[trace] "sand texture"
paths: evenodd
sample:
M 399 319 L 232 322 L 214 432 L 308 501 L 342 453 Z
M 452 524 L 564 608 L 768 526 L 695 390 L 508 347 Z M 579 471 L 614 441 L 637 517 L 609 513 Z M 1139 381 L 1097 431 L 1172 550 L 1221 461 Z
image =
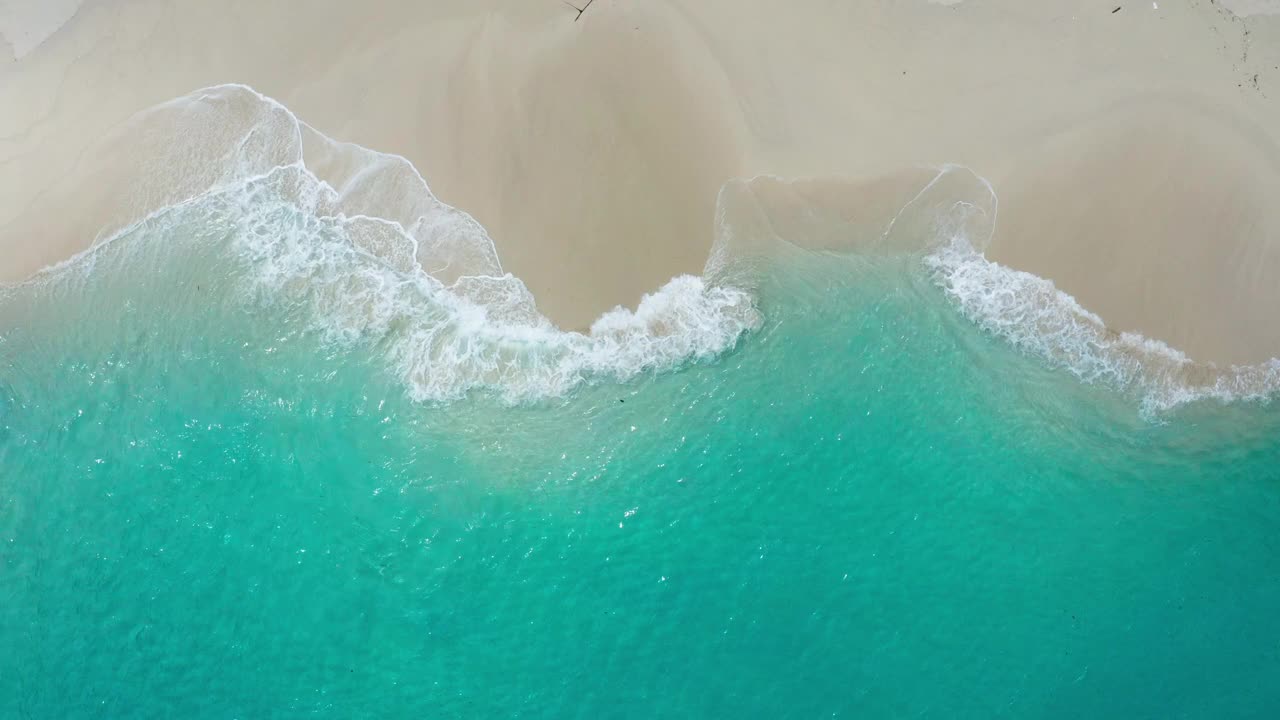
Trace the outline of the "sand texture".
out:
M 525 280 L 544 314 L 565 328 L 582 328 L 615 304 L 630 305 L 674 275 L 701 271 L 714 236 L 717 193 L 730 180 L 766 175 L 819 180 L 854 195 L 836 202 L 859 229 L 858 207 L 883 217 L 892 197 L 875 178 L 908 178 L 945 163 L 962 164 L 990 181 L 999 198 L 999 218 L 988 257 L 1053 280 L 1118 331 L 1140 331 L 1206 361 L 1245 364 L 1280 355 L 1280 205 L 1280 26 L 1266 3 L 1234 3 L 1238 13 L 1209 1 L 1030 3 L 1018 0 L 821 2 L 597 0 L 581 15 L 557 0 L 418 2 L 107 0 L 51 5 L 11 0 L 0 9 L 8 61 L 0 65 L 0 280 L 16 281 L 81 250 L 157 200 L 139 196 L 139 173 L 164 173 L 146 160 L 161 138 L 129 132 L 129 118 L 149 107 L 208 85 L 240 82 L 278 100 L 327 136 L 407 157 L 440 199 L 472 214 L 492 235 L 504 269 Z

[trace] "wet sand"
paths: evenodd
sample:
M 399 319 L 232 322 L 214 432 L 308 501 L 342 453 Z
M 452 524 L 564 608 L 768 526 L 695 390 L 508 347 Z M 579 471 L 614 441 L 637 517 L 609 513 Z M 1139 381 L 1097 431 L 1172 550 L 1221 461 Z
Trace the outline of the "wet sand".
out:
M 558 1 L 381 2 L 376 9 L 339 2 L 198 2 L 179 0 L 89 1 L 38 46 L 17 41 L 15 12 L 0 18 L 12 60 L 0 66 L 0 279 L 15 280 L 79 251 L 142 201 L 128 193 L 140 149 L 103 154 L 92 147 L 135 112 L 204 86 L 238 81 L 278 99 L 321 132 L 410 159 L 440 198 L 474 215 L 492 234 L 505 269 L 526 280 L 544 313 L 564 327 L 579 328 L 615 304 L 630 305 L 675 274 L 700 271 L 713 239 L 716 193 L 731 178 L 770 174 L 787 177 L 869 178 L 945 163 L 962 163 L 990 180 L 1000 198 L 1000 218 L 989 257 L 1052 279 L 1119 331 L 1141 331 L 1207 361 L 1250 362 L 1280 355 L 1278 254 L 1280 215 L 1267 200 L 1280 192 L 1280 18 L 1260 13 L 1241 18 L 1211 2 L 1117 3 L 932 2 L 879 0 L 868 3 L 596 0 L 581 16 Z M 29 14 L 32 33 L 48 25 L 47 12 Z

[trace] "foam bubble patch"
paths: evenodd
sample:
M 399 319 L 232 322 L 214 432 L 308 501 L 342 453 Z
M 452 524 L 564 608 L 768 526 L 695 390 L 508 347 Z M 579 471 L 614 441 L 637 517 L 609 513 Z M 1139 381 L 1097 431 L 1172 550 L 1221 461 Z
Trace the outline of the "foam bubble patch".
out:
M 969 320 L 1019 349 L 1071 373 L 1084 382 L 1098 383 L 1139 394 L 1143 415 L 1152 417 L 1186 403 L 1208 399 L 1223 401 L 1267 399 L 1280 388 L 1280 360 L 1274 359 L 1255 365 L 1220 368 L 1212 364 L 1194 362 L 1183 353 L 1159 341 L 1134 333 L 1118 333 L 1109 329 L 1101 319 L 1045 278 L 1009 268 L 986 259 L 963 235 L 951 235 L 923 259 L 934 280 Z
M 210 87 L 139 113 L 100 150 L 105 156 L 145 147 L 145 155 L 136 159 L 139 175 L 107 227 L 109 235 L 85 252 L 29 281 L 37 284 L 91 273 L 105 247 L 141 257 L 134 246 L 151 242 L 224 242 L 245 268 L 239 280 L 248 302 L 299 314 L 327 343 L 370 347 L 404 383 L 408 394 L 418 401 L 449 401 L 480 389 L 513 403 L 558 396 L 587 381 L 625 379 L 715 356 L 733 347 L 742 334 L 759 325 L 760 317 L 750 292 L 693 276 L 678 277 L 642 299 L 635 310 L 617 308 L 602 315 L 587 332 L 565 332 L 543 317 L 524 282 L 503 270 L 492 239 L 473 217 L 436 199 L 415 167 L 404 158 L 329 139 L 298 119 L 287 108 L 243 85 Z

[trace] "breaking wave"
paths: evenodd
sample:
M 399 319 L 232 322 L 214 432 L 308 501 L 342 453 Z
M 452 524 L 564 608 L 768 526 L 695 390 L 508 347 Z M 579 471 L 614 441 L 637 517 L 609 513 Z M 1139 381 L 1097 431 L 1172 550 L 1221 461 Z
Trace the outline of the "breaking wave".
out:
M 1267 399 L 1280 388 L 1280 358 L 1257 364 L 1222 368 L 1212 363 L 1197 362 L 1163 342 L 1135 333 L 1113 331 L 1100 317 L 1081 306 L 1073 296 L 1057 288 L 1051 280 L 988 260 L 983 253 L 996 224 L 997 197 L 988 183 L 965 168 L 946 167 L 913 203 L 928 195 L 933 186 L 956 174 L 970 177 L 972 183 L 985 189 L 979 201 L 956 200 L 946 212 L 925 215 L 935 219 L 934 246 L 924 256 L 924 264 L 934 281 L 967 319 L 1020 350 L 1066 370 L 1085 383 L 1097 383 L 1137 394 L 1144 415 L 1150 417 L 1187 403 L 1208 399 L 1223 401 Z
M 32 284 L 92 271 L 104 249 L 144 233 L 166 239 L 224 237 L 248 269 L 250 292 L 257 302 L 307 308 L 304 317 L 332 343 L 378 345 L 412 397 L 421 401 L 451 401 L 479 388 L 494 392 L 512 403 L 561 395 L 581 382 L 600 379 L 622 380 L 720 354 L 761 321 L 751 293 L 703 277 L 681 276 L 641 299 L 635 311 L 619 307 L 601 315 L 585 333 L 562 331 L 538 312 L 532 295 L 519 279 L 503 271 L 491 239 L 475 219 L 435 198 L 415 168 L 406 159 L 329 139 L 296 118 L 287 108 L 243 85 L 226 85 L 203 90 L 144 112 L 122 134 L 142 136 L 153 150 L 131 192 L 133 213 L 114 218 L 114 231 L 81 255 L 36 276 Z M 113 144 L 128 146 L 118 133 Z
M 895 179 L 877 191 L 764 176 L 726 183 L 718 200 L 717 236 L 703 276 L 678 276 L 628 310 L 620 307 L 600 315 L 587 332 L 563 331 L 538 312 L 533 295 L 519 279 L 504 271 L 490 236 L 471 216 L 436 199 L 414 166 L 401 157 L 331 140 L 301 121 L 283 105 L 239 84 L 205 89 L 143 112 L 105 142 L 113 163 L 128 166 L 129 188 L 104 188 L 122 211 L 106 219 L 103 239 L 76 257 L 40 273 L 26 284 L 41 284 L 92 270 L 104 249 L 167 229 L 204 227 L 204 232 L 169 232 L 164 238 L 221 236 L 245 266 L 250 294 L 258 302 L 305 308 L 303 317 L 331 343 L 376 345 L 416 401 L 448 401 L 482 388 L 513 403 L 559 396 L 585 381 L 620 380 L 720 355 L 763 322 L 754 291 L 770 257 L 784 246 L 918 256 L 931 282 L 973 323 L 1018 348 L 1086 381 L 1135 392 L 1149 416 L 1194 400 L 1266 399 L 1280 386 L 1280 360 L 1228 368 L 1193 361 L 1160 341 L 1115 331 L 1047 279 L 992 263 L 982 255 L 996 224 L 997 198 L 987 181 L 958 165 Z

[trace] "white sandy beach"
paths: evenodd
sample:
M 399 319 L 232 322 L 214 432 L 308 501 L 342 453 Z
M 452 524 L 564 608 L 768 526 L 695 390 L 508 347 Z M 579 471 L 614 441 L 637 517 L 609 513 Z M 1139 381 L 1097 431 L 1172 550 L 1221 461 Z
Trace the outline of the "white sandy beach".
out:
M 147 147 L 100 149 L 97 144 L 136 112 L 204 86 L 241 82 L 277 99 L 326 135 L 409 158 L 441 199 L 472 214 L 492 234 L 505 269 L 525 280 L 543 312 L 564 327 L 581 328 L 614 304 L 629 305 L 674 275 L 700 271 L 713 238 L 716 194 L 727 180 L 760 176 L 865 180 L 944 163 L 961 163 L 989 180 L 1000 198 L 999 221 L 988 257 L 1051 279 L 1119 331 L 1140 331 L 1208 361 L 1242 364 L 1280 355 L 1280 206 L 1271 199 L 1280 193 L 1280 18 L 1261 0 L 1219 4 L 1208 0 L 1027 2 L 1016 0 L 819 2 L 596 0 L 581 15 L 558 0 L 384 1 L 371 6 L 329 1 L 87 0 L 83 3 L 7 0 L 0 13 L 0 280 L 19 280 L 86 247 L 139 201 L 130 193 Z

